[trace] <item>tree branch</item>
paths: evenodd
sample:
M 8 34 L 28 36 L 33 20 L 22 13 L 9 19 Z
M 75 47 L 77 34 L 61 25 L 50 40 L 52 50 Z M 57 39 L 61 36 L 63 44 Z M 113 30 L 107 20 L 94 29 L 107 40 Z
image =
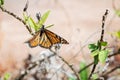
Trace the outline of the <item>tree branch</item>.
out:
M 78 72 L 76 72 L 72 66 L 63 58 L 60 56 L 54 51 L 50 49 L 50 51 L 57 55 L 68 67 L 72 70 L 77 78 L 77 80 L 80 80 L 80 78 L 78 74 Z
M 98 43 L 99 45 L 98 49 L 101 50 L 101 44 L 99 43 L 103 42 L 104 32 L 104 28 L 105 22 L 108 12 L 108 11 L 107 9 L 104 15 L 103 14 L 102 23 L 102 28 L 100 40 L 99 41 L 101 42 Z M 97 65 L 98 64 L 94 63 L 93 67 L 88 79 L 90 80 L 91 77 L 94 72 Z M 98 60 L 98 55 L 97 55 L 93 57 L 95 58 L 94 59 L 97 57 Z
M 101 76 L 95 80 L 101 80 L 100 77 L 101 77 L 105 78 L 105 80 L 107 79 L 109 74 L 110 74 L 118 69 L 120 69 L 120 65 L 117 66 L 113 68 L 109 71 L 105 73 L 100 75 Z
M 119 65 L 115 67 L 109 71 L 104 74 L 102 74 L 102 76 L 106 76 L 110 74 L 116 70 L 120 68 L 120 65 Z
M 0 6 L 0 9 L 4 12 L 12 16 L 24 24 L 27 29 L 31 35 L 35 35 L 32 33 L 32 31 L 29 27 L 25 22 L 24 20 L 19 17 L 15 14 L 5 9 L 4 7 Z
M 90 63 L 82 69 L 81 69 L 77 72 L 80 73 L 94 64 L 94 61 Z M 120 55 L 120 50 L 117 51 L 117 52 L 108 56 L 108 58 L 118 55 Z

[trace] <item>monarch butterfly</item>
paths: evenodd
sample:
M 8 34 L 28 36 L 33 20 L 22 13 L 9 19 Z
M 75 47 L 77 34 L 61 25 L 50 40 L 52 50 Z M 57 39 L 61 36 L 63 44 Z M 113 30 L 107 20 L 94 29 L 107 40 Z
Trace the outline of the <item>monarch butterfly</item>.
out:
M 58 43 L 63 44 L 69 44 L 65 39 L 50 31 L 44 28 L 44 24 L 40 29 L 40 30 L 36 32 L 34 36 L 29 40 L 26 42 L 30 44 L 28 45 L 32 48 L 33 47 L 40 46 L 44 48 L 50 49 L 54 44 L 60 44 Z

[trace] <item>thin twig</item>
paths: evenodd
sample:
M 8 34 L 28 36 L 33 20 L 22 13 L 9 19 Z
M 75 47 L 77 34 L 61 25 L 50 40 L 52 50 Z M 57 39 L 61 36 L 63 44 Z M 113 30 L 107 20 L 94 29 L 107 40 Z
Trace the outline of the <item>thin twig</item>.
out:
M 116 70 L 120 68 L 120 65 L 119 65 L 115 67 L 109 71 L 104 74 L 102 74 L 102 76 L 106 76 L 110 74 Z
M 104 15 L 103 14 L 102 23 L 102 29 L 100 41 L 102 42 L 103 41 L 104 33 L 104 27 L 106 18 L 108 14 L 108 10 L 107 9 Z
M 78 73 L 80 73 L 95 63 L 93 62 L 91 62 L 91 63 L 84 67 L 85 68 L 80 69 Z
M 110 74 L 118 69 L 120 69 L 120 65 L 117 66 L 113 68 L 109 71 L 105 73 L 100 75 L 101 76 L 95 80 L 101 80 L 100 77 L 106 78 L 107 78 L 109 74 Z M 105 78 L 105 80 L 106 80 L 106 79 Z
M 104 28 L 105 22 L 108 12 L 108 11 L 107 9 L 104 15 L 103 14 L 102 23 L 102 27 L 101 36 L 99 42 L 100 40 L 99 44 L 99 48 L 97 49 L 101 50 L 101 47 L 100 42 L 103 42 L 104 32 Z M 94 64 L 91 72 L 88 78 L 90 80 L 90 79 L 96 68 L 97 64 Z M 94 58 L 95 60 L 95 57 L 99 57 L 98 56 L 97 54 Z
M 32 31 L 29 27 L 25 22 L 24 20 L 19 17 L 15 14 L 5 9 L 4 7 L 0 6 L 0 8 L 3 12 L 7 13 L 15 18 L 24 24 L 27 29 L 31 35 L 35 35 L 32 33 Z
M 62 57 L 60 56 L 54 51 L 50 49 L 50 51 L 57 55 L 68 67 L 72 70 L 77 78 L 77 80 L 80 80 L 80 78 L 78 74 L 78 72 L 76 72 L 72 66 Z
M 113 56 L 120 55 L 120 51 L 117 51 L 117 52 L 108 56 L 108 58 L 109 58 Z
M 90 63 L 82 69 L 81 69 L 77 72 L 80 73 L 94 64 L 94 61 Z M 117 51 L 117 52 L 108 56 L 108 58 L 118 55 L 120 55 L 120 51 Z

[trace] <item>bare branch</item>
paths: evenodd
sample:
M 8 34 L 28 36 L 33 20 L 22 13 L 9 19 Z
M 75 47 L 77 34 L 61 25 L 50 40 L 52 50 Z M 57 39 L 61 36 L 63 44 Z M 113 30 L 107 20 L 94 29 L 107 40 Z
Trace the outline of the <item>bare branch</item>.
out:
M 106 76 L 110 74 L 116 70 L 120 68 L 120 65 L 119 65 L 115 67 L 109 71 L 104 74 L 102 74 L 102 76 Z
M 25 22 L 24 20 L 19 17 L 15 14 L 5 9 L 4 7 L 0 6 L 0 8 L 3 12 L 7 13 L 15 18 L 24 24 L 27 29 L 31 35 L 34 35 L 29 27 Z
M 62 57 L 58 55 L 55 51 L 51 50 L 49 51 L 51 51 L 55 54 L 67 65 L 74 73 L 77 78 L 77 80 L 80 80 L 78 73 L 79 72 L 76 72 L 72 66 Z

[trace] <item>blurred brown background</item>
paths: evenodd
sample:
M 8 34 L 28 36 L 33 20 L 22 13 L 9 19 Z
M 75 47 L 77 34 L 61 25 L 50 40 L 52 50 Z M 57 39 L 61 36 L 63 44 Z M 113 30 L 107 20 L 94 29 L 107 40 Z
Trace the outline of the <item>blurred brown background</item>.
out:
M 106 31 L 105 35 L 106 35 L 104 39 L 110 42 L 112 41 L 109 33 L 120 29 L 120 18 L 116 16 L 115 16 L 113 8 L 113 1 L 115 1 L 115 4 L 117 8 L 119 8 L 120 2 L 119 0 L 29 0 L 29 4 L 28 13 L 36 20 L 35 15 L 38 11 L 42 14 L 48 10 L 52 11 L 51 12 L 45 24 L 45 25 L 54 24 L 54 26 L 48 29 L 52 31 L 66 39 L 71 44 L 67 45 L 62 45 L 62 47 L 60 50 L 60 55 L 66 59 L 67 60 L 68 60 L 77 53 L 78 53 L 77 57 L 74 58 L 71 63 L 76 64 L 78 64 L 81 60 L 89 62 L 91 62 L 92 56 L 91 58 L 88 50 L 87 45 L 88 43 L 94 42 L 98 40 L 100 36 L 102 16 L 107 8 L 109 10 L 109 14 L 105 25 L 105 31 Z M 23 24 L 14 18 L 9 15 L 5 13 L 3 13 L 0 9 L 0 75 L 7 71 L 8 72 L 16 71 L 16 70 L 21 68 L 24 59 L 27 58 L 28 54 L 29 53 L 33 55 L 35 55 L 45 49 L 41 48 L 42 47 L 30 48 L 27 44 L 23 43 L 31 37 L 31 36 Z M 16 14 L 22 18 L 22 10 L 25 6 L 26 0 L 5 0 L 5 4 L 4 7 L 8 10 Z M 84 47 L 83 48 L 83 49 L 80 48 Z

